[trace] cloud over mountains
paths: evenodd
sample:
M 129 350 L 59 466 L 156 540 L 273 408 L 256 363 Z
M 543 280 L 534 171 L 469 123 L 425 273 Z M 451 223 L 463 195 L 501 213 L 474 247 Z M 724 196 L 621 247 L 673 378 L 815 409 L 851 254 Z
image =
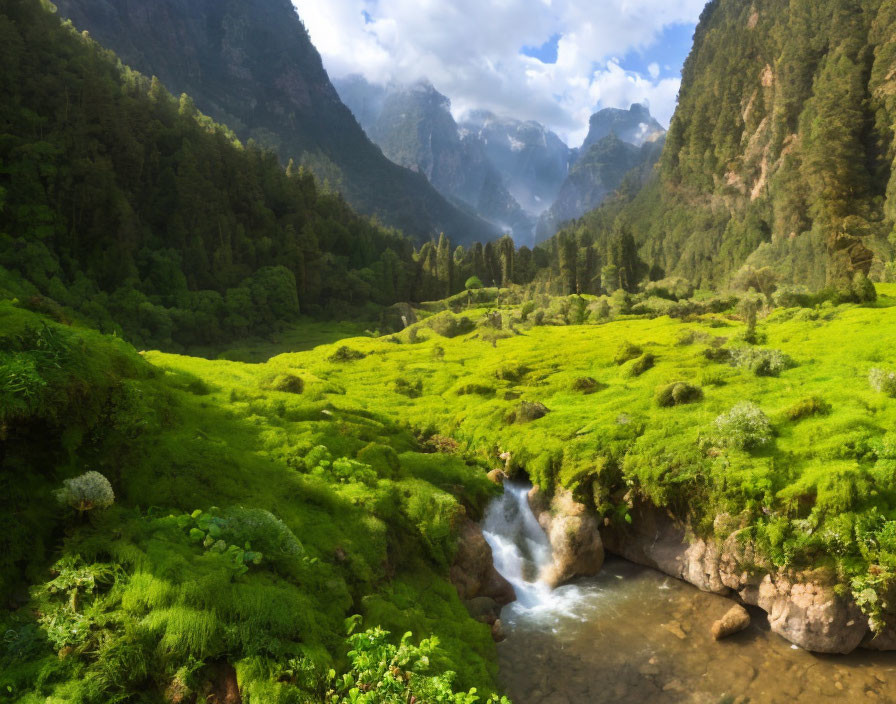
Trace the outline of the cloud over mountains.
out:
M 575 145 L 584 138 L 590 114 L 601 107 L 626 107 L 635 101 L 649 103 L 654 114 L 664 125 L 670 120 L 680 83 L 680 56 L 670 56 L 660 40 L 671 30 L 689 31 L 703 9 L 704 0 L 428 0 L 293 0 L 332 76 L 360 73 L 372 82 L 411 81 L 426 77 L 451 100 L 456 115 L 474 107 L 542 122 Z

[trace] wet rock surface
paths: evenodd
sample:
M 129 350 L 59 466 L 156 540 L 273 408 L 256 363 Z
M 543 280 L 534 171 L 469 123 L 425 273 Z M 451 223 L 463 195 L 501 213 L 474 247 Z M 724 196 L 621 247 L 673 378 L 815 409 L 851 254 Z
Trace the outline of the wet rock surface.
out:
M 576 502 L 570 492 L 561 489 L 550 501 L 538 487 L 533 487 L 528 494 L 529 506 L 548 537 L 553 555 L 553 563 L 540 576 L 549 586 L 555 587 L 577 576 L 589 576 L 598 573 L 604 561 L 604 550 L 596 518 L 586 510 L 585 506 Z
M 793 646 L 773 633 L 762 610 L 750 608 L 751 623 L 746 629 L 722 641 L 714 641 L 710 627 L 731 609 L 731 600 L 698 589 L 655 571 L 611 556 L 598 576 L 579 580 L 557 591 L 577 589 L 575 609 L 524 612 L 513 605 L 506 607 L 501 617 L 506 640 L 498 645 L 501 681 L 514 701 L 523 704 L 681 703 L 716 704 L 720 702 L 782 704 L 796 702 L 896 702 L 896 653 L 875 653 L 863 650 L 846 656 L 816 655 Z
M 759 607 L 767 613 L 770 630 L 800 647 L 819 653 L 849 653 L 858 647 L 869 634 L 868 621 L 852 601 L 838 596 L 835 591 L 836 582 L 833 575 L 820 571 L 792 574 L 773 571 L 735 531 L 723 542 L 707 541 L 690 536 L 686 527 L 672 520 L 665 512 L 650 505 L 636 503 L 632 510 L 632 525 L 604 527 L 601 531 L 604 543 L 609 551 L 639 564 L 648 566 L 685 581 L 706 592 L 738 598 L 745 604 Z M 877 649 L 889 642 L 890 638 L 878 638 Z
M 460 597 L 473 617 L 485 623 L 493 624 L 499 616 L 501 607 L 511 602 L 516 598 L 513 586 L 495 569 L 491 547 L 484 538 L 481 527 L 471 519 L 465 519 L 458 530 L 458 549 L 449 572 L 450 579 L 457 590 Z
M 718 620 L 713 623 L 711 631 L 712 635 L 715 640 L 719 640 L 735 634 L 749 627 L 751 621 L 750 616 L 746 609 L 739 605 L 734 605 Z

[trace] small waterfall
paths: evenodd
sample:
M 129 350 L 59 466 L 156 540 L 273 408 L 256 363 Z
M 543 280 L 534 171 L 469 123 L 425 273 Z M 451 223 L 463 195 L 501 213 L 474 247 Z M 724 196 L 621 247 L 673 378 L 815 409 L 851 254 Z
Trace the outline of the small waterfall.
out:
M 516 591 L 517 600 L 507 608 L 514 612 L 525 612 L 529 617 L 536 614 L 576 616 L 575 607 L 580 602 L 582 594 L 579 588 L 569 585 L 552 590 L 540 577 L 543 569 L 552 564 L 552 549 L 546 534 L 537 521 L 528 504 L 528 495 L 531 485 L 509 481 L 504 483 L 504 494 L 491 502 L 486 511 L 482 527 L 484 536 L 492 549 L 496 570 L 511 583 Z

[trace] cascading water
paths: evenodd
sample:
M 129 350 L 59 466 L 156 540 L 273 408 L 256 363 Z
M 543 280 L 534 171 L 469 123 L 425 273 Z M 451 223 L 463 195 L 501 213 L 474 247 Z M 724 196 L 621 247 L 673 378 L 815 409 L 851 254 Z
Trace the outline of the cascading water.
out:
M 503 618 L 512 622 L 515 616 L 525 612 L 527 617 L 540 616 L 553 617 L 557 616 L 580 617 L 575 608 L 581 601 L 583 594 L 581 589 L 573 585 L 553 589 L 539 577 L 543 570 L 552 564 L 553 559 L 551 546 L 544 531 L 537 521 L 528 504 L 528 495 L 531 485 L 513 482 L 505 482 L 503 495 L 495 499 L 488 507 L 483 522 L 483 534 L 492 549 L 495 567 L 514 587 L 518 600 L 509 606 Z
M 514 586 L 518 600 L 503 608 L 501 615 L 507 638 L 498 648 L 501 683 L 514 701 L 529 704 L 681 704 L 685 702 L 749 701 L 774 702 L 861 701 L 893 701 L 893 680 L 896 676 L 896 654 L 865 652 L 826 661 L 796 648 L 759 625 L 725 642 L 716 642 L 710 634 L 711 624 L 731 607 L 729 599 L 703 592 L 652 570 L 611 557 L 598 575 L 552 590 L 538 576 L 552 561 L 551 546 L 528 506 L 528 485 L 506 482 L 504 494 L 489 504 L 482 531 L 492 550 L 495 567 Z

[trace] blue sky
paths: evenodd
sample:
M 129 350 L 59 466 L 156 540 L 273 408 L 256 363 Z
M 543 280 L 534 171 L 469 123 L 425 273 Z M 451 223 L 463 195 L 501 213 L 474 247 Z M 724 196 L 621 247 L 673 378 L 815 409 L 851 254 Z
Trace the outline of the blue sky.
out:
M 459 117 L 470 109 L 484 108 L 503 115 L 543 122 L 575 147 L 583 139 L 591 113 L 603 107 L 627 107 L 633 102 L 646 102 L 660 122 L 667 124 L 674 110 L 683 63 L 689 51 L 695 26 L 706 0 L 504 0 L 496 2 L 477 0 L 293 0 L 332 77 L 358 73 L 375 83 L 404 82 L 426 79 L 452 100 L 452 111 Z

